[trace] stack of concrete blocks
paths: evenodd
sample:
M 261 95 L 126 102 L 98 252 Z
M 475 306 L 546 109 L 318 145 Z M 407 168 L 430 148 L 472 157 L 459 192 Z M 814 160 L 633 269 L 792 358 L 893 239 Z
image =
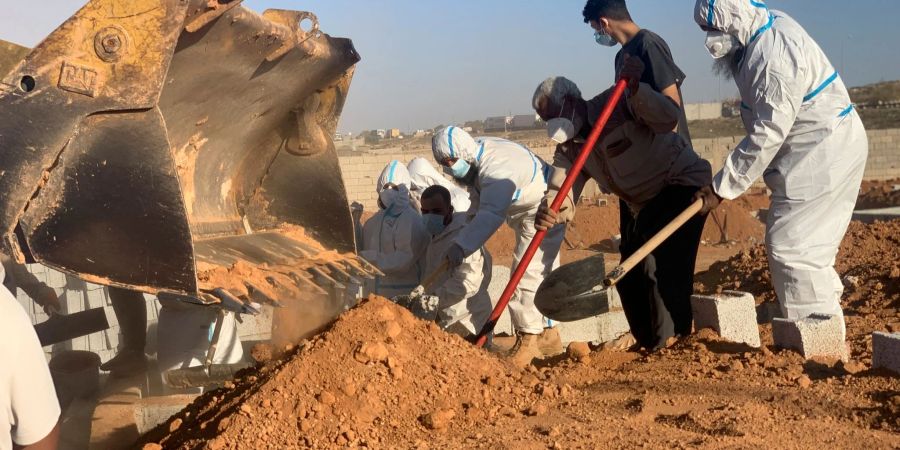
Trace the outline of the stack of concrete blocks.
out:
M 876 332 L 872 334 L 873 352 L 873 368 L 882 368 L 890 370 L 900 375 L 900 333 L 892 333 Z
M 573 342 L 588 342 L 598 344 L 611 341 L 627 333 L 630 329 L 621 306 L 621 300 L 613 287 L 610 294 L 610 312 L 578 321 L 562 323 L 552 322 L 553 326 L 557 327 L 564 345 Z M 495 304 L 499 299 L 510 278 L 511 271 L 509 267 L 494 265 L 492 271 L 492 278 L 489 288 L 490 297 Z M 502 314 L 495 328 L 495 334 L 503 334 L 514 335 L 514 330 L 511 323 L 507 309 Z
M 823 314 L 814 314 L 802 319 L 789 319 L 775 318 L 772 322 L 774 343 L 776 347 L 796 350 L 805 358 L 809 359 L 815 357 L 835 357 L 845 361 L 850 357 L 844 336 L 844 324 L 842 318 L 833 315 Z
M 711 296 L 695 295 L 691 297 L 691 303 L 696 329 L 711 328 L 717 332 L 725 339 L 732 342 L 743 343 L 758 349 L 761 345 L 759 329 L 757 323 L 755 300 L 752 294 L 734 291 L 725 291 L 720 294 Z

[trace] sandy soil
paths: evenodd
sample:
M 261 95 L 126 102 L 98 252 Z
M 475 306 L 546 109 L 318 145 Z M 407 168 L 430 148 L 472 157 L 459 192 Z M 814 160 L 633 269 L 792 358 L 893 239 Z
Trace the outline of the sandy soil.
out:
M 202 397 L 147 436 L 136 446 L 175 448 L 485 448 L 516 449 L 572 448 L 761 448 L 778 443 L 786 448 L 811 448 L 825 443 L 837 448 L 896 448 L 900 443 L 900 379 L 868 368 L 865 362 L 803 361 L 799 355 L 767 346 L 760 350 L 724 342 L 707 329 L 654 355 L 603 350 L 573 360 L 565 356 L 522 372 L 510 367 L 503 360 L 423 322 L 389 302 L 375 296 L 342 316 L 328 331 L 292 350 L 288 356 L 247 372 L 237 381 Z

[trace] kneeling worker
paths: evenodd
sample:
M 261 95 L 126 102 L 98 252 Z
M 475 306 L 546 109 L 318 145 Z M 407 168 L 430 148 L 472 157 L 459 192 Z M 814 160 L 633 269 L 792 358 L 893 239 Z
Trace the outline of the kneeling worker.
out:
M 580 175 L 563 209 L 556 215 L 548 206 L 579 153 L 581 145 L 574 142 L 589 134 L 612 90 L 606 91 L 588 102 L 583 99 L 576 85 L 568 79 L 557 77 L 548 79 L 539 86 L 533 98 L 534 109 L 548 124 L 548 132 L 560 144 L 554 158 L 554 173 L 550 180 L 551 189 L 538 213 L 536 227 L 543 230 L 574 218 L 574 204 L 587 180 L 593 177 L 604 191 L 616 194 L 620 199 L 621 257 L 626 259 L 691 204 L 695 194 L 711 181 L 711 165 L 696 154 L 687 141 L 675 131 L 680 114 L 679 105 L 643 83 L 630 82 L 626 100 L 618 103 Z M 662 348 L 669 337 L 689 335 L 692 330 L 691 296 L 695 261 L 706 216 L 700 215 L 694 217 L 623 278 L 618 286 L 624 310 L 633 335 L 641 347 L 651 350 Z M 640 80 L 644 65 L 638 57 L 626 58 L 621 76 L 630 80 Z
M 483 246 L 461 260 L 461 264 L 446 271 L 438 277 L 426 294 L 439 297 L 436 322 L 447 331 L 466 337 L 475 336 L 487 321 L 493 308 L 488 289 L 491 280 L 492 258 Z M 424 274 L 430 275 L 439 269 L 447 260 L 447 252 L 454 244 L 458 235 L 467 225 L 467 216 L 465 212 L 455 212 L 451 202 L 451 192 L 441 185 L 433 185 L 423 192 L 421 198 L 421 209 L 423 221 L 432 238 L 426 250 Z

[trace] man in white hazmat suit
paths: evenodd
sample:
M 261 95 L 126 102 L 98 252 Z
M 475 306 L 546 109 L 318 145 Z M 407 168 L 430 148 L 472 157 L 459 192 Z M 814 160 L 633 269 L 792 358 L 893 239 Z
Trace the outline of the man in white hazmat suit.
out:
M 517 266 L 536 232 L 534 221 L 539 207 L 547 189 L 547 177 L 551 167 L 522 145 L 499 138 L 482 138 L 477 141 L 460 128 L 451 126 L 437 132 L 432 141 L 433 154 L 437 162 L 446 168 L 456 180 L 470 188 L 474 216 L 467 227 L 461 232 L 446 254 L 452 266 L 458 266 L 462 260 L 483 246 L 505 221 L 516 232 L 516 248 L 513 261 L 513 269 Z M 539 284 L 559 263 L 559 250 L 564 237 L 564 225 L 559 225 L 550 229 L 524 274 L 509 305 L 510 318 L 517 333 L 517 342 L 510 356 L 513 363 L 520 366 L 528 365 L 534 358 L 560 351 L 562 347 L 557 329 L 544 329 L 549 323 L 534 306 L 534 297 Z
M 728 157 L 723 168 L 714 178 L 712 186 L 700 192 L 711 201 L 737 198 L 762 176 L 772 193 L 767 225 L 766 243 L 773 283 L 784 316 L 790 319 L 804 318 L 815 312 L 843 317 L 839 301 L 842 290 L 841 282 L 833 266 L 838 248 L 849 223 L 861 183 L 868 151 L 867 137 L 861 121 L 851 102 L 845 85 L 821 49 L 798 23 L 781 11 L 770 10 L 763 2 L 746 0 L 696 0 L 695 20 L 707 34 L 706 46 L 717 62 L 717 69 L 735 80 L 742 100 L 741 113 L 748 135 Z
M 441 173 L 436 170 L 431 162 L 424 158 L 420 157 L 412 159 L 407 166 L 411 181 L 411 193 L 419 202 L 422 195 L 427 188 L 436 185 L 442 186 L 450 192 L 453 209 L 457 213 L 466 213 L 470 208 L 471 204 L 468 191 L 456 185 L 445 178 Z
M 376 188 L 379 196 L 378 202 L 380 210 L 363 225 L 363 242 L 360 256 L 373 264 L 386 274 L 375 278 L 371 291 L 379 295 L 390 297 L 408 294 L 419 285 L 422 276 L 420 262 L 430 238 L 423 224 L 419 212 L 411 205 L 409 190 L 410 178 L 405 165 L 395 160 L 388 164 L 379 177 Z
M 460 265 L 441 274 L 425 294 L 438 297 L 436 321 L 442 328 L 467 338 L 472 338 L 478 333 L 487 321 L 493 308 L 488 289 L 491 280 L 492 258 L 483 246 L 464 258 Z M 466 212 L 456 212 L 451 203 L 451 192 L 441 185 L 434 185 L 427 188 L 422 194 L 421 199 L 423 223 L 432 237 L 426 252 L 424 274 L 429 275 L 436 272 L 447 259 L 447 252 L 467 225 L 468 219 Z

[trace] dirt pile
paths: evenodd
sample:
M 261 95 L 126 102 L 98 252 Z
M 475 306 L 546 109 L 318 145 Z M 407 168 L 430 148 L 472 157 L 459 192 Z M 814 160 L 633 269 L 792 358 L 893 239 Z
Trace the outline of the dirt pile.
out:
M 453 435 L 448 442 L 463 442 L 468 438 L 476 439 L 481 424 L 509 416 L 520 416 L 545 410 L 550 404 L 540 400 L 564 398 L 571 393 L 571 388 L 539 377 L 514 371 L 499 359 L 436 327 L 416 319 L 407 311 L 384 299 L 373 297 L 345 314 L 325 333 L 307 342 L 288 356 L 247 374 L 225 388 L 205 395 L 165 425 L 148 435 L 145 442 L 155 442 L 166 448 L 259 448 L 257 444 L 264 442 L 271 448 L 311 447 L 318 448 L 352 445 L 380 448 L 416 447 L 433 441 L 426 430 Z M 176 420 L 182 421 L 175 431 L 169 429 Z
M 900 179 L 895 179 L 884 181 L 864 181 L 862 184 L 856 207 L 858 209 L 874 209 L 900 206 L 900 189 L 895 189 L 895 186 L 900 186 Z
M 724 342 L 707 329 L 653 355 L 612 351 L 578 352 L 577 361 L 560 358 L 523 372 L 513 370 L 499 359 L 412 317 L 409 313 L 382 299 L 373 298 L 345 314 L 329 331 L 283 358 L 244 375 L 232 385 L 207 394 L 149 434 L 137 446 L 161 444 L 162 448 L 234 449 L 239 448 L 478 448 L 523 449 L 570 448 L 755 448 L 771 446 L 772 442 L 786 443 L 788 447 L 809 448 L 827 442 L 839 448 L 891 448 L 900 445 L 900 380 L 857 364 L 831 361 L 804 362 L 795 352 L 759 350 Z
M 866 354 L 871 352 L 871 331 L 887 331 L 900 332 L 900 250 L 900 220 L 870 224 L 852 222 L 841 245 L 836 262 L 836 269 L 845 286 L 842 302 L 847 319 L 848 335 L 855 356 L 866 358 Z M 696 275 L 695 291 L 708 293 L 720 290 L 739 290 L 753 293 L 759 303 L 776 301 L 771 282 L 765 248 L 761 245 L 744 251 L 726 261 L 713 264 L 709 271 Z

